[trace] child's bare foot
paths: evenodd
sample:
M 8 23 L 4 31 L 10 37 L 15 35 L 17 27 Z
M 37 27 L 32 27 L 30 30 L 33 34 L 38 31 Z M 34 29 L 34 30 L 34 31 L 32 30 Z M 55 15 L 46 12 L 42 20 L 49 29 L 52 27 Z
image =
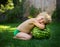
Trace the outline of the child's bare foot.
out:
M 17 37 L 15 36 L 12 38 L 17 39 Z

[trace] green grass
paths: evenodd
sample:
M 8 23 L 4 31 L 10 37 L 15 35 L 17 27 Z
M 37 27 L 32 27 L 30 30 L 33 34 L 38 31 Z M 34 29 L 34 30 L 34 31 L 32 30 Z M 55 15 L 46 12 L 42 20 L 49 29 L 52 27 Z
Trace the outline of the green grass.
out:
M 51 35 L 49 39 L 45 39 L 41 40 L 37 39 L 26 40 L 28 41 L 21 40 L 13 39 L 13 35 L 14 37 L 13 33 L 16 28 L 20 23 L 13 23 L 9 24 L 1 24 L 0 27 L 0 47 L 60 47 L 60 29 L 59 31 L 60 27 L 60 23 L 51 23 L 49 26 L 51 30 Z

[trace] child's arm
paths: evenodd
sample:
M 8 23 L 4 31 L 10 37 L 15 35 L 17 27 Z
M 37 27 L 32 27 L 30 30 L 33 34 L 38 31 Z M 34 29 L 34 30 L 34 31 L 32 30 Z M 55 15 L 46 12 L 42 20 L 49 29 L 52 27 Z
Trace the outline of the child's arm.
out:
M 34 21 L 33 24 L 41 29 L 44 29 L 45 28 L 45 24 L 37 22 L 38 21 Z

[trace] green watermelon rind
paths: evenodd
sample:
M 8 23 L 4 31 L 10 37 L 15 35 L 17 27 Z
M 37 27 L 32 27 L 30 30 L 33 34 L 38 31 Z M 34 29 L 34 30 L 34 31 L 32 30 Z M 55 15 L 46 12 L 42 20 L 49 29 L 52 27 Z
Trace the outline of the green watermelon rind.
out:
M 46 29 L 42 30 L 37 27 L 34 27 L 32 30 L 32 34 L 34 37 L 35 38 L 45 38 L 50 36 L 50 29 L 47 27 Z

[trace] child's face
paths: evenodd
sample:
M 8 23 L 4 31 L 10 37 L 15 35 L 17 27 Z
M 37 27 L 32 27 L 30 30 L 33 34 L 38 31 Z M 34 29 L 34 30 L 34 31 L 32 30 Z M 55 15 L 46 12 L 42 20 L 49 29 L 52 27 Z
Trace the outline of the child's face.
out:
M 44 23 L 45 25 L 46 22 L 44 18 L 41 18 L 39 19 L 38 20 L 39 23 Z
M 51 22 L 52 20 L 50 15 L 44 12 L 41 13 L 36 17 L 39 23 L 45 23 L 46 24 Z

